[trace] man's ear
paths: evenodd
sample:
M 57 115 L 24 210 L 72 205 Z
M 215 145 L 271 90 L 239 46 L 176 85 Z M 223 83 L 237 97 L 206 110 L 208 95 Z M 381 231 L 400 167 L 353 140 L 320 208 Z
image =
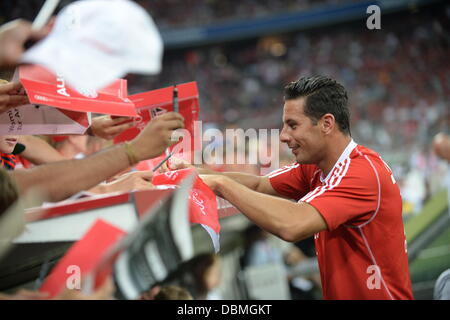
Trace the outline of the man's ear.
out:
M 332 132 L 336 125 L 336 123 L 334 115 L 328 113 L 324 115 L 321 117 L 320 122 L 321 129 L 324 134 L 329 134 Z

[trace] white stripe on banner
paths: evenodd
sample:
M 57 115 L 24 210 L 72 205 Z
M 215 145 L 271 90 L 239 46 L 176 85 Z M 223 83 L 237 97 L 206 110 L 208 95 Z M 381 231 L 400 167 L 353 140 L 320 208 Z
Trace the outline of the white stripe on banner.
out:
M 206 230 L 212 241 L 214 249 L 216 254 L 220 251 L 220 235 L 215 232 L 212 228 L 205 224 L 201 224 L 202 227 Z

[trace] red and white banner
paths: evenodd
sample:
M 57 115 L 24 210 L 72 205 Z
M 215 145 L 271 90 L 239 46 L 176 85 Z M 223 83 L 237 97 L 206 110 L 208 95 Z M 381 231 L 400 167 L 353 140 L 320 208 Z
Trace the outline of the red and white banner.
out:
M 129 141 L 139 134 L 142 129 L 155 117 L 164 113 L 173 111 L 173 96 L 174 86 L 159 89 L 133 95 L 128 98 L 135 104 L 138 117 L 136 121 L 136 126 L 123 132 L 114 139 L 114 143 L 120 143 L 124 141 Z M 196 81 L 177 85 L 178 93 L 179 112 L 185 119 L 184 126 L 189 136 L 184 135 L 183 142 L 169 148 L 175 151 L 175 156 L 186 160 L 192 163 L 192 159 L 186 157 L 193 157 L 193 151 L 202 148 L 198 141 L 202 137 L 196 137 L 194 127 L 195 123 L 198 119 L 199 115 L 199 96 Z M 152 167 L 153 162 L 159 163 L 157 159 L 145 165 Z M 161 159 L 166 156 L 162 155 Z
M 185 183 L 175 190 L 152 190 L 114 196 L 113 209 L 118 216 L 127 215 L 132 219 L 139 219 L 129 228 L 115 218 L 115 222 L 97 216 L 89 228 L 85 228 L 81 239 L 73 245 L 52 271 L 40 289 L 42 291 L 49 292 L 52 297 L 58 294 L 64 286 L 70 289 L 82 289 L 85 294 L 89 294 L 103 284 L 105 279 L 114 272 L 117 288 L 122 296 L 128 299 L 135 299 L 140 295 L 142 288 L 149 287 L 157 281 L 162 281 L 168 274 L 176 269 L 180 263 L 191 258 L 194 253 L 189 219 L 188 196 L 190 185 Z M 83 203 L 85 208 L 93 208 L 105 202 L 106 198 L 98 198 L 95 203 Z M 55 211 L 50 216 L 60 216 L 60 212 Z M 47 219 L 56 220 L 61 224 L 63 219 Z M 66 223 L 67 227 L 79 227 Z M 129 268 L 131 263 L 137 268 Z M 89 216 L 96 215 L 92 211 Z M 50 229 L 46 228 L 47 234 Z
M 122 116 L 137 116 L 134 105 L 127 97 L 127 81 L 122 79 L 117 80 L 110 85 L 98 91 L 81 93 L 67 86 L 63 78 L 57 76 L 41 66 L 33 65 L 24 65 L 19 67 L 18 72 L 13 79 L 20 80 L 29 98 L 31 104 L 21 106 L 10 110 L 0 115 L 0 134 L 5 135 L 9 134 L 22 135 L 45 134 L 84 134 L 91 123 L 91 112 L 101 113 Z
M 196 175 L 189 198 L 189 218 L 191 223 L 196 223 L 201 224 L 203 228 L 207 231 L 211 238 L 216 252 L 220 251 L 220 244 L 219 240 L 220 228 L 217 200 L 214 192 Z M 195 168 L 187 168 L 154 175 L 152 181 L 153 185 L 179 185 L 183 179 L 195 172 Z
M 61 292 L 64 288 L 73 289 L 82 289 L 83 279 L 90 273 L 96 270 L 104 260 L 106 256 L 119 240 L 126 235 L 126 232 L 99 218 L 95 223 L 80 240 L 75 243 L 53 269 L 40 288 L 39 291 L 48 293 L 51 299 Z M 102 273 L 97 275 L 93 289 L 100 287 L 108 276 L 112 274 L 112 269 L 113 265 L 109 264 L 106 268 L 101 269 Z
M 115 81 L 110 85 L 98 91 L 84 92 L 78 92 L 66 84 L 63 78 L 38 65 L 24 65 L 19 68 L 19 73 L 20 81 L 25 89 L 31 103 L 34 104 L 51 106 L 73 111 L 98 113 L 115 115 L 120 116 L 137 116 L 134 105 L 127 97 L 127 82 L 123 79 L 119 79 Z

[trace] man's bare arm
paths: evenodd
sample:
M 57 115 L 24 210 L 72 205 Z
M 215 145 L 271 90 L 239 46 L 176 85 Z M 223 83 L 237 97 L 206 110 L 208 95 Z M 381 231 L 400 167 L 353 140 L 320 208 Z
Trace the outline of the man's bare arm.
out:
M 241 184 L 254 191 L 270 195 L 280 196 L 275 190 L 272 186 L 270 182 L 268 177 L 264 176 L 259 176 L 246 173 L 234 172 L 225 172 L 221 173 L 217 172 L 213 174 L 221 175 L 229 178 Z
M 213 170 L 199 167 L 196 167 L 185 162 L 179 162 L 174 165 L 171 165 L 171 169 L 181 169 L 189 167 L 195 167 L 198 173 L 202 175 L 218 175 L 225 176 L 243 185 L 252 190 L 262 193 L 276 196 L 280 196 L 275 190 L 272 186 L 270 182 L 268 177 L 264 176 L 259 176 L 246 173 L 236 172 L 217 172 Z
M 201 177 L 217 194 L 230 202 L 244 214 L 249 219 L 262 228 L 286 241 L 295 242 L 306 238 L 316 233 L 327 229 L 327 225 L 325 221 L 318 211 L 312 206 L 306 203 L 298 203 L 254 191 L 239 183 L 227 177 L 214 175 L 206 175 Z
M 50 163 L 42 165 L 29 169 L 15 170 L 11 174 L 15 180 L 21 194 L 25 192 L 31 187 L 36 187 L 40 188 L 46 193 L 49 201 L 57 201 L 62 200 L 82 190 L 88 189 L 96 185 L 120 171 L 126 169 L 130 164 L 125 150 L 123 146 L 115 146 L 84 159 L 78 160 L 67 160 Z
M 37 187 L 47 194 L 48 200 L 53 201 L 57 201 L 62 200 L 82 190 L 86 190 L 111 177 L 130 166 L 130 160 L 124 145 L 120 145 L 112 147 L 80 160 L 68 160 L 50 163 L 30 169 L 25 169 L 13 171 L 10 174 L 17 184 L 21 194 L 32 187 Z M 136 161 L 144 160 L 158 156 L 169 146 L 177 142 L 171 140 L 172 131 L 184 127 L 182 115 L 171 112 L 160 116 L 151 121 L 149 125 L 130 143 L 135 155 Z
M 20 136 L 19 142 L 24 144 L 26 148 L 20 155 L 24 158 L 32 162 L 33 164 L 38 165 L 47 163 L 52 162 L 65 160 L 66 158 L 59 153 L 55 148 L 42 139 L 34 136 Z

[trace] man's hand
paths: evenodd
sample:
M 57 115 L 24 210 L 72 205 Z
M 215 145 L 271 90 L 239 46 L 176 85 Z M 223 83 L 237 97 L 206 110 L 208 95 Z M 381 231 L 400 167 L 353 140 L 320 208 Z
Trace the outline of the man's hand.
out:
M 179 141 L 172 141 L 171 137 L 173 132 L 177 129 L 184 128 L 184 119 L 179 113 L 169 112 L 157 117 L 150 122 L 130 144 L 134 150 L 138 161 L 154 158 L 162 154 L 165 149 L 177 143 Z
M 176 157 L 172 156 L 169 160 L 163 163 L 159 170 L 160 173 L 164 173 L 169 171 L 169 170 L 179 170 L 189 168 L 194 168 L 197 170 L 198 168 L 191 164 L 187 161 L 181 158 Z M 170 165 L 170 169 L 169 168 L 168 162 Z
M 174 156 L 172 156 L 169 160 L 161 166 L 160 171 L 162 173 L 164 173 L 170 170 L 179 170 L 189 168 L 194 168 L 198 174 L 205 175 L 210 174 L 217 175 L 220 173 L 213 170 L 193 165 L 186 160 L 181 158 L 178 158 Z M 169 161 L 169 165 L 165 164 Z
M 92 119 L 92 123 L 89 129 L 91 134 L 100 138 L 106 139 L 107 140 L 111 140 L 124 131 L 134 126 L 134 121 L 127 122 L 133 118 L 128 117 L 120 117 L 112 119 L 109 115 L 102 116 L 96 117 Z
M 227 200 L 248 218 L 263 229 L 275 235 L 288 242 L 296 242 L 306 238 L 316 233 L 327 229 L 327 225 L 324 219 L 318 211 L 311 205 L 305 202 L 295 203 L 291 201 L 274 196 L 255 191 L 236 181 L 228 177 L 221 175 L 200 175 L 200 178 L 213 190 L 215 194 Z
M 91 189 L 90 191 L 96 193 L 126 192 L 134 190 L 150 190 L 155 188 L 151 182 L 153 175 L 153 171 L 138 171 L 134 172 L 131 172 L 124 174 L 115 180 L 111 182 L 99 185 Z
M 177 170 L 189 168 L 196 168 L 194 165 L 190 164 L 187 160 L 180 158 L 179 158 L 172 156 L 169 161 L 170 163 L 170 169 L 173 170 Z
M 31 23 L 24 20 L 18 19 L 5 24 L 0 27 L 0 67 L 14 66 L 18 64 L 24 51 L 24 44 L 29 39 L 33 39 L 37 40 L 46 36 L 49 32 L 51 27 L 49 25 L 38 31 L 33 31 Z
M 227 180 L 233 181 L 231 179 L 225 176 L 219 175 L 206 174 L 206 175 L 201 174 L 199 176 L 202 180 L 216 195 L 221 196 L 220 190 L 220 186 L 226 183 Z
M 28 97 L 26 95 L 20 82 L 11 82 L 4 84 L 0 84 L 0 113 L 7 111 L 12 108 L 29 103 Z
M 169 146 L 177 142 L 170 139 L 174 129 L 183 128 L 183 117 L 177 113 L 167 113 L 151 121 L 136 138 L 128 144 L 117 145 L 101 151 L 82 159 L 74 160 L 59 161 L 41 166 L 37 166 L 31 170 L 15 170 L 9 174 L 15 181 L 21 195 L 35 185 L 48 194 L 46 201 L 60 201 L 82 190 L 87 190 L 110 178 L 139 161 L 159 156 Z

